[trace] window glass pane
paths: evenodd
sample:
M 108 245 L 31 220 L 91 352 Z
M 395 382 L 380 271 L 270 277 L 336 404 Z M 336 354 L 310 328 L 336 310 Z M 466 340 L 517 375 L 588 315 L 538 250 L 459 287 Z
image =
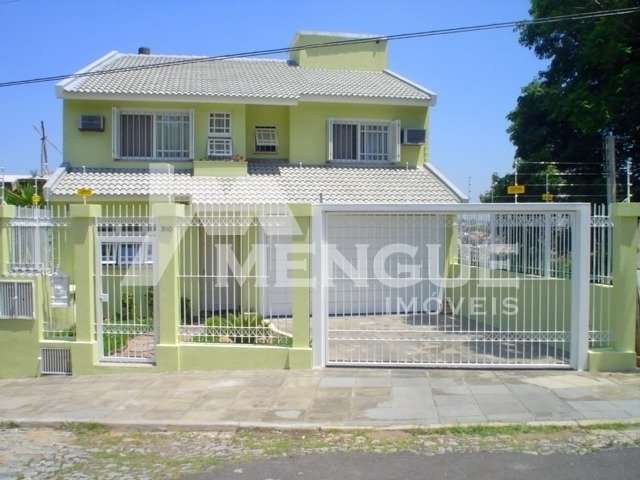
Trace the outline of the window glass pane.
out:
M 232 143 L 231 138 L 227 137 L 210 137 L 209 140 L 208 151 L 208 155 L 214 157 L 230 157 L 232 154 Z
M 169 159 L 188 159 L 190 154 L 189 141 L 189 115 L 184 113 L 161 113 L 156 115 L 156 150 L 158 158 Z
M 214 112 L 210 114 L 209 127 L 209 133 L 213 135 L 224 135 L 226 136 L 231 134 L 231 114 L 222 112 Z
M 347 123 L 334 123 L 333 128 L 333 160 L 353 161 L 357 161 L 357 124 Z
M 388 125 L 380 124 L 362 124 L 360 128 L 361 133 L 360 152 L 360 158 L 362 161 L 379 162 L 384 162 L 389 161 L 389 156 L 388 141 L 389 129 Z
M 255 140 L 255 152 L 276 152 L 278 143 L 277 136 L 277 131 L 275 127 L 256 127 Z
M 122 113 L 120 119 L 120 153 L 123 158 L 151 158 L 153 155 L 153 114 L 126 113 Z

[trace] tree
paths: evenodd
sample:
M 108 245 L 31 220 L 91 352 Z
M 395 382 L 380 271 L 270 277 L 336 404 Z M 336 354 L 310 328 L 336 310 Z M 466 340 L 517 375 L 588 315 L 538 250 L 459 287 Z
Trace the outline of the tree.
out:
M 32 198 L 36 191 L 36 187 L 31 183 L 24 182 L 19 184 L 14 190 L 6 189 L 5 188 L 4 195 L 6 203 L 11 205 L 22 206 L 32 206 Z M 41 191 L 37 193 L 41 195 Z
M 602 136 L 611 131 L 617 138 L 617 161 L 618 183 L 626 184 L 626 158 L 640 160 L 640 34 L 640 13 L 620 16 L 524 26 L 520 28 L 520 43 L 533 50 L 538 57 L 549 61 L 548 68 L 522 89 L 515 108 L 507 117 L 510 123 L 508 133 L 516 149 L 516 156 L 522 160 L 518 168 L 519 182 L 532 185 L 527 191 L 526 201 L 542 201 L 538 185 L 550 166 L 557 168 L 554 191 L 558 200 L 602 202 L 606 200 L 606 183 Z M 532 0 L 530 14 L 535 18 L 640 6 L 640 0 Z M 501 176 L 495 173 L 491 190 L 481 196 L 481 201 L 513 201 L 506 194 L 506 185 L 513 183 L 513 174 Z M 634 197 L 638 199 L 640 170 L 636 164 L 633 169 Z M 623 199 L 624 189 L 619 188 L 619 199 Z

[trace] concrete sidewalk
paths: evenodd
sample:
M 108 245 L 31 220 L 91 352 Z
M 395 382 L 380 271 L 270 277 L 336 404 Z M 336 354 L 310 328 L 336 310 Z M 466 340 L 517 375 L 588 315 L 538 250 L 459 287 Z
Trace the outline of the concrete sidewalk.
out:
M 558 371 L 520 371 L 325 369 L 301 371 L 224 371 L 163 374 L 149 373 L 72 377 L 45 377 L 37 379 L 0 380 L 0 420 L 29 424 L 68 422 L 99 422 L 116 425 L 164 428 L 178 427 L 209 428 L 239 426 L 287 428 L 376 427 L 404 427 L 496 422 L 607 420 L 627 420 L 640 418 L 640 374 L 588 374 Z

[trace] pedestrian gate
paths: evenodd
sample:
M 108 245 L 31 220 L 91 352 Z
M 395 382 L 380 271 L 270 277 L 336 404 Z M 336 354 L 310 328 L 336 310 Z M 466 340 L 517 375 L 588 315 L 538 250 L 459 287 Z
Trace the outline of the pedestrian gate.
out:
M 157 315 L 155 285 L 155 225 L 146 218 L 104 217 L 99 220 L 97 230 L 96 291 L 98 295 L 96 313 L 96 333 L 101 361 L 141 363 L 153 363 L 155 359 L 155 346 L 157 342 L 156 323 L 154 319 Z

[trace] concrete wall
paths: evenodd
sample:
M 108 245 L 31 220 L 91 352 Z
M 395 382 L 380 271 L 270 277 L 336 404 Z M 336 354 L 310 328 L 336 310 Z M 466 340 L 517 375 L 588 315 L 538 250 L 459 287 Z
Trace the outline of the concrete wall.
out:
M 329 46 L 320 48 L 308 48 L 290 52 L 290 59 L 299 65 L 308 68 L 341 69 L 381 71 L 387 67 L 387 41 L 365 41 L 350 44 Z M 292 47 L 302 47 L 315 44 L 343 41 L 352 37 L 337 34 L 311 33 L 298 34 L 292 43 Z

